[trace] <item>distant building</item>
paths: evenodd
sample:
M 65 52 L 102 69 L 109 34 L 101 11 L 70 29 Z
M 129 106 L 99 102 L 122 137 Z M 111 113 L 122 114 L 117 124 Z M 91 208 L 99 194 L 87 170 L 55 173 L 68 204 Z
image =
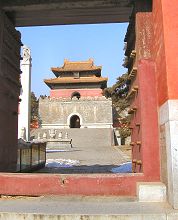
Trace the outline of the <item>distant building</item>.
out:
M 45 79 L 44 81 L 50 89 L 50 97 L 41 97 L 39 101 L 39 116 L 42 128 L 108 128 L 112 128 L 113 121 L 112 110 L 112 103 L 111 99 L 108 99 L 103 96 L 103 89 L 107 87 L 107 81 L 108 79 L 101 76 L 101 66 L 95 66 L 93 60 L 89 59 L 88 61 L 72 62 L 65 59 L 63 67 L 51 68 L 56 77 L 52 79 Z

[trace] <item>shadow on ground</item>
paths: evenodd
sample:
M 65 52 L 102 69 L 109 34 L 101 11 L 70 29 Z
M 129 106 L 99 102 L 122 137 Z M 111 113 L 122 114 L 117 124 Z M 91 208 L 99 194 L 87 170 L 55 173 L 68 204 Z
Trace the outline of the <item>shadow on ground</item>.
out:
M 126 168 L 122 167 L 126 165 L 119 166 L 113 165 L 101 165 L 95 164 L 97 165 L 88 165 L 90 166 L 84 165 L 68 167 L 46 167 L 38 171 L 38 173 L 50 173 L 67 174 L 85 174 L 104 173 L 102 174 L 111 173 L 129 173 L 131 172 L 131 168 L 130 167 L 126 169 Z M 120 170 L 118 169 L 121 168 Z M 125 172 L 124 170 L 125 168 Z

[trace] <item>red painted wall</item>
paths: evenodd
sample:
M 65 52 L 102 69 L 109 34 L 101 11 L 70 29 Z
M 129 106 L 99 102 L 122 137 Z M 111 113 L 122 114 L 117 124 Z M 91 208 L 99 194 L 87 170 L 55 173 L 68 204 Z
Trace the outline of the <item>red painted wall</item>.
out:
M 178 99 L 178 59 L 177 55 L 178 47 L 178 21 L 177 23 L 178 17 L 178 7 L 177 0 L 173 0 L 169 1 L 165 0 L 159 1 L 161 0 L 153 0 L 153 12 L 154 34 L 154 41 L 152 51 L 153 49 L 153 57 L 155 61 L 156 65 L 156 74 L 157 84 L 158 100 L 159 106 L 169 99 Z
M 154 35 L 152 49 L 153 54 L 153 58 L 155 62 L 156 74 L 157 87 L 158 99 L 158 104 L 161 105 L 168 99 L 167 82 L 166 66 L 165 57 L 165 47 L 164 42 L 163 23 L 161 0 L 154 0 L 153 3 L 153 31 Z
M 172 0 L 170 1 L 166 0 L 162 0 L 163 21 L 164 31 L 164 41 L 165 45 L 166 63 L 167 77 L 168 89 L 168 98 L 171 99 L 178 99 L 178 1 L 176 0 Z
M 157 100 L 156 92 L 155 73 L 155 66 L 153 61 L 147 60 L 140 60 L 138 64 L 138 72 L 140 96 L 140 113 L 141 123 L 140 127 L 141 133 L 141 146 L 140 150 L 142 155 L 143 167 L 143 173 L 154 181 L 160 177 L 160 164 L 159 141 L 159 130 L 158 123 Z M 139 155 L 139 150 L 138 153 Z
M 137 53 L 136 58 L 134 65 L 137 69 L 137 74 L 132 86 L 138 86 L 138 90 L 134 97 L 134 99 L 131 108 L 136 107 L 137 109 L 132 116 L 131 129 L 132 127 L 132 152 L 133 172 L 143 172 L 145 176 L 149 176 L 153 181 L 160 178 L 160 165 L 159 142 L 159 133 L 158 118 L 157 105 L 158 101 L 157 96 L 157 87 L 155 75 L 155 63 L 153 59 L 153 45 L 154 41 L 153 28 L 153 17 L 152 12 L 138 12 L 136 15 L 136 49 Z
M 136 183 L 145 181 L 150 182 L 152 181 L 152 178 L 146 177 L 142 174 L 106 174 L 96 174 L 89 175 L 85 174 L 81 175 L 71 175 L 49 174 L 0 174 L 0 195 L 31 195 L 35 196 L 44 195 L 83 195 L 87 196 L 94 195 L 103 195 L 107 196 L 109 195 L 132 196 L 136 196 Z M 159 179 L 156 180 L 159 181 Z
M 54 90 L 51 90 L 50 93 L 50 97 L 55 98 L 68 98 L 68 97 L 70 98 L 73 92 L 79 92 L 81 96 L 82 97 L 86 97 L 88 96 L 93 97 L 98 96 L 102 96 L 102 89 L 58 89 Z

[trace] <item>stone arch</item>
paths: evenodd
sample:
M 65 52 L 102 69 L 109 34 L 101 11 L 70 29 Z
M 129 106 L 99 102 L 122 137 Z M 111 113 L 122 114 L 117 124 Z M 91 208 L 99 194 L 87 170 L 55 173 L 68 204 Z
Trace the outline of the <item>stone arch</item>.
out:
M 71 123 L 71 118 L 75 116 L 76 116 L 76 119 L 78 117 L 80 124 L 80 128 L 82 126 L 83 122 L 81 115 L 78 113 L 74 113 L 76 112 L 72 113 L 68 116 L 67 120 L 67 124 L 70 129 Z

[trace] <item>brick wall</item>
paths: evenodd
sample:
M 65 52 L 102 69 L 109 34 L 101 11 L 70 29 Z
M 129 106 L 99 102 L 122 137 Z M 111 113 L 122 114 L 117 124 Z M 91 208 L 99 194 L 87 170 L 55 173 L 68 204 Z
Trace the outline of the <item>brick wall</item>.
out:
M 83 127 L 87 127 L 103 125 L 108 125 L 112 126 L 113 119 L 112 118 L 112 101 L 109 99 L 104 98 L 106 97 L 99 97 L 95 98 L 89 97 L 87 98 L 80 98 L 79 100 L 76 98 L 72 99 L 68 98 L 48 98 L 42 99 L 42 97 L 39 101 L 39 115 L 42 126 L 46 125 L 50 125 L 59 126 L 65 128 L 69 127 L 69 121 L 71 116 L 73 115 L 77 115 L 80 117 L 81 121 L 81 126 Z

